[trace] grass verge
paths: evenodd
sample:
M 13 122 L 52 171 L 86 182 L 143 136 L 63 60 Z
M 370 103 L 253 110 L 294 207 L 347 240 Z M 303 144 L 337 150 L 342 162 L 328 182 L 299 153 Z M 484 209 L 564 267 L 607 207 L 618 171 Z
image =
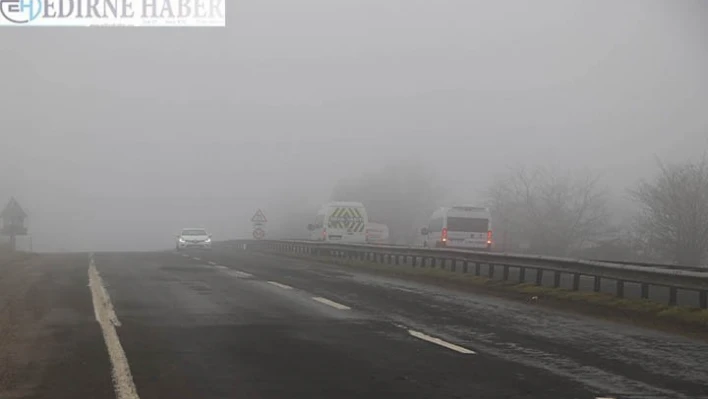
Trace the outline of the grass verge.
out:
M 406 266 L 402 265 L 397 266 L 331 257 L 295 254 L 271 253 L 270 254 L 350 267 L 380 275 L 405 278 L 410 280 L 436 284 L 442 286 L 516 300 L 529 302 L 535 305 L 549 307 L 616 321 L 632 324 L 701 339 L 708 341 L 708 310 L 688 307 L 673 307 L 649 300 L 620 298 L 608 293 L 600 293 L 539 286 L 527 283 L 521 284 L 513 282 L 493 280 L 471 274 L 456 273 L 439 269 Z

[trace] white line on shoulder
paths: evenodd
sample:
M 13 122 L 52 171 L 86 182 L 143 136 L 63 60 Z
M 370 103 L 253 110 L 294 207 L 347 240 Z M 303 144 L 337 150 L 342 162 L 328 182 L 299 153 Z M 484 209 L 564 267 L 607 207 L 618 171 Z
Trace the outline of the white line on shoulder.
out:
M 115 312 L 109 296 L 106 290 L 100 275 L 95 265 L 92 253 L 89 258 L 88 278 L 96 320 L 100 325 L 111 363 L 114 388 L 117 399 L 139 399 L 138 393 L 134 383 L 128 361 L 119 339 L 116 329 L 120 324 Z

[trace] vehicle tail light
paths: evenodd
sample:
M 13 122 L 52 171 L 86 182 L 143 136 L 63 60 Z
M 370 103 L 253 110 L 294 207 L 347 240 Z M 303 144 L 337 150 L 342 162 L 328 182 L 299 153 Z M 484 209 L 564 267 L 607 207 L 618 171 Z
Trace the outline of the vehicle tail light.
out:
M 487 233 L 487 244 L 492 244 L 492 232 L 490 229 Z
M 327 235 L 326 230 L 327 229 L 323 229 L 322 234 L 322 239 L 325 240 L 326 240 Z
M 443 228 L 442 231 L 442 241 L 445 242 L 447 241 L 447 228 Z

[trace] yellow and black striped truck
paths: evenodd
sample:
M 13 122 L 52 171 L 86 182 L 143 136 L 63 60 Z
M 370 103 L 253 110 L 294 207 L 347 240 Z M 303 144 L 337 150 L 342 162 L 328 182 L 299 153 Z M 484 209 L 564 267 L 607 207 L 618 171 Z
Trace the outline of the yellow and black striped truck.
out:
M 322 206 L 316 215 L 314 224 L 307 225 L 310 232 L 310 239 L 320 241 L 338 241 L 350 243 L 366 243 L 366 230 L 368 223 L 368 216 L 365 208 L 363 204 L 359 202 L 331 202 Z

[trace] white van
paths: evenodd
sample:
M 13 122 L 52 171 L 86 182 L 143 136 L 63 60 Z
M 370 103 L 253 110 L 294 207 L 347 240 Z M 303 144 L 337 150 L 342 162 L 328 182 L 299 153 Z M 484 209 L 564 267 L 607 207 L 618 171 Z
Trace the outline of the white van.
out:
M 368 216 L 365 208 L 363 204 L 359 202 L 331 202 L 322 206 L 318 212 L 315 219 L 315 223 L 308 225 L 308 230 L 311 232 L 310 239 L 320 241 L 334 241 L 350 243 L 366 243 L 366 228 L 368 224 Z
M 366 229 L 366 239 L 368 243 L 377 244 L 389 244 L 389 230 L 387 225 L 385 224 L 369 222 Z
M 483 250 L 491 250 L 492 240 L 491 214 L 488 208 L 472 206 L 453 206 L 438 209 L 431 215 L 428 226 L 421 230 L 424 247 L 440 247 L 461 248 Z

